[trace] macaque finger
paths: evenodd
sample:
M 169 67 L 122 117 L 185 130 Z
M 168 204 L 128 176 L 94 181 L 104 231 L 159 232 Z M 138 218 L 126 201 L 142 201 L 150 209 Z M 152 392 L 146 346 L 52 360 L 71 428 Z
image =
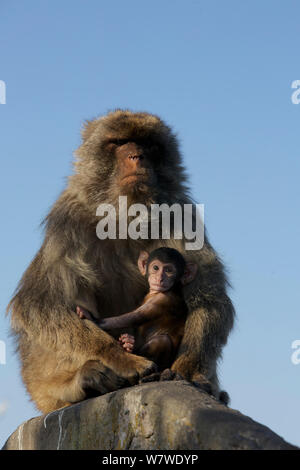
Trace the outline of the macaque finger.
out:
M 129 343 L 123 343 L 122 346 L 127 352 L 132 352 L 133 350 L 133 344 Z
M 132 352 L 135 343 L 135 339 L 133 336 L 126 334 L 124 334 L 119 337 L 119 341 L 123 348 L 127 350 L 129 350 L 129 352 Z
M 134 336 L 130 335 L 126 333 L 121 335 L 120 334 L 119 340 L 123 341 L 130 342 L 134 343 L 135 339 Z
M 126 333 L 119 336 L 119 342 L 125 351 L 132 353 L 134 348 L 135 340 L 135 339 L 133 336 Z

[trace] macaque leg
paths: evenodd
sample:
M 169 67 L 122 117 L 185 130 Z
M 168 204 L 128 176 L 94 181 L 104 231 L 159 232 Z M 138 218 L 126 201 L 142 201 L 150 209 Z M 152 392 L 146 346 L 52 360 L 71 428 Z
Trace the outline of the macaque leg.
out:
M 21 344 L 22 352 L 30 358 L 22 369 L 22 375 L 23 381 L 37 406 L 44 414 L 54 410 L 80 401 L 90 397 L 100 395 L 138 383 L 139 371 L 135 372 L 134 368 L 129 369 L 130 365 L 128 359 L 136 355 L 126 353 L 114 340 L 113 347 L 108 344 L 112 356 L 117 358 L 119 368 L 115 371 L 114 364 L 110 364 L 106 357 L 98 359 L 92 351 L 92 360 L 79 354 L 69 354 L 66 359 L 61 353 L 46 349 L 37 344 L 33 345 Z M 148 362 L 150 361 L 137 356 L 137 358 Z M 123 366 L 124 372 L 128 370 L 128 374 L 121 371 Z M 122 366 L 121 358 L 125 361 Z
M 170 366 L 174 357 L 174 349 L 173 344 L 170 338 L 167 334 L 162 334 L 160 335 L 156 335 L 147 342 L 139 349 L 138 354 L 139 354 L 151 360 L 157 364 L 160 372 Z
M 132 385 L 128 380 L 117 375 L 109 368 L 105 366 L 98 360 L 87 360 L 83 366 L 76 370 L 58 370 L 54 368 L 50 371 L 48 367 L 48 373 L 41 382 L 39 377 L 35 377 L 35 379 L 30 381 L 29 389 L 40 410 L 45 413 L 80 401 L 89 398 L 101 395 Z
M 85 393 L 85 398 L 106 394 L 106 393 L 117 390 L 124 387 L 132 385 L 129 380 L 123 378 L 114 373 L 113 370 L 103 365 L 100 361 L 96 360 L 88 360 L 77 373 L 79 386 Z

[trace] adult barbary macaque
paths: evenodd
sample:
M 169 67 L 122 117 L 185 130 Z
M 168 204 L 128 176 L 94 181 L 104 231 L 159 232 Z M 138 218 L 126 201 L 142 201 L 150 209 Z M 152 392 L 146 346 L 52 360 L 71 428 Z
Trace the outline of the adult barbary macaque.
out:
M 198 271 L 194 281 L 184 287 L 183 291 L 188 310 L 184 334 L 177 356 L 171 368 L 185 379 L 211 385 L 214 395 L 218 396 L 217 362 L 233 324 L 234 310 L 226 291 L 227 283 L 222 263 L 205 237 L 203 249 L 186 251 L 184 241 L 171 236 L 169 240 L 97 238 L 96 227 L 99 220 L 95 212 L 100 204 L 113 204 L 116 208 L 119 196 L 127 196 L 129 204 L 141 203 L 149 207 L 151 203 L 182 204 L 193 203 L 189 197 L 184 169 L 176 137 L 168 126 L 159 118 L 150 114 L 118 110 L 84 124 L 83 141 L 76 153 L 75 171 L 70 177 L 67 186 L 45 219 L 45 238 L 40 250 L 24 274 L 8 308 L 11 312 L 11 325 L 18 342 L 23 380 L 33 400 L 41 411 L 45 413 L 93 395 L 105 393 L 138 381 L 156 370 L 155 363 L 145 358 L 125 351 L 117 341 L 119 331 L 114 338 L 87 319 L 81 320 L 76 313 L 76 306 L 80 305 L 97 317 L 106 318 L 135 310 L 147 293 L 147 283 L 138 273 L 137 262 L 140 251 L 150 251 L 163 245 L 178 249 L 187 261 L 198 265 Z
M 183 257 L 178 251 L 168 247 L 160 247 L 149 254 L 144 251 L 139 255 L 138 266 L 141 274 L 147 278 L 149 290 L 141 305 L 133 311 L 114 317 L 102 319 L 97 322 L 98 326 L 106 332 L 118 328 L 137 328 L 136 337 L 126 334 L 122 334 L 119 339 L 124 349 L 152 360 L 158 367 L 159 371 L 163 371 L 171 366 L 174 361 L 177 351 L 184 334 L 184 329 L 187 313 L 187 307 L 182 294 L 182 286 L 193 280 L 197 271 L 197 265 L 191 263 L 187 266 Z M 93 319 L 89 312 L 78 305 L 76 310 L 80 318 L 86 318 Z

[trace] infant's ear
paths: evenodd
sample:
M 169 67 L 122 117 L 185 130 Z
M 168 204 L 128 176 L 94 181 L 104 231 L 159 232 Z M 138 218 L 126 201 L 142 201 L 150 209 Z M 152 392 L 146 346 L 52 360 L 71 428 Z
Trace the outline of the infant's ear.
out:
M 181 283 L 184 285 L 185 285 L 191 282 L 195 279 L 198 269 L 198 267 L 196 263 L 187 263 L 186 266 L 184 274 L 181 279 Z
M 146 274 L 147 266 L 147 262 L 149 257 L 149 253 L 146 251 L 141 251 L 141 252 L 138 259 L 138 267 L 142 275 L 145 276 Z

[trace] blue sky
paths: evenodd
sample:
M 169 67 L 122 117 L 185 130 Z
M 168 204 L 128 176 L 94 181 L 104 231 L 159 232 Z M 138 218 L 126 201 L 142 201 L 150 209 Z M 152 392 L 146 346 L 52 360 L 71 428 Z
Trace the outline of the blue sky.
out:
M 205 223 L 212 243 L 226 263 L 233 288 L 230 293 L 237 311 L 237 324 L 224 351 L 220 372 L 222 385 L 231 395 L 231 406 L 269 427 L 290 442 L 300 445 L 299 418 L 300 365 L 291 363 L 292 341 L 300 339 L 299 238 L 299 148 L 300 106 L 292 103 L 292 82 L 300 78 L 299 35 L 299 1 L 227 1 L 175 0 L 129 1 L 114 0 L 14 1 L 2 0 L 0 4 L 0 40 L 1 48 L 0 79 L 6 82 L 6 104 L 0 104 L 1 206 L 0 339 L 6 343 L 6 365 L 0 364 L 0 446 L 20 423 L 38 414 L 29 400 L 22 385 L 13 343 L 9 335 L 9 323 L 4 314 L 5 308 L 22 274 L 40 246 L 42 235 L 39 224 L 62 189 L 71 170 L 72 153 L 80 143 L 80 128 L 83 121 L 118 107 L 149 111 L 161 116 L 177 131 L 194 198 L 205 205 Z

